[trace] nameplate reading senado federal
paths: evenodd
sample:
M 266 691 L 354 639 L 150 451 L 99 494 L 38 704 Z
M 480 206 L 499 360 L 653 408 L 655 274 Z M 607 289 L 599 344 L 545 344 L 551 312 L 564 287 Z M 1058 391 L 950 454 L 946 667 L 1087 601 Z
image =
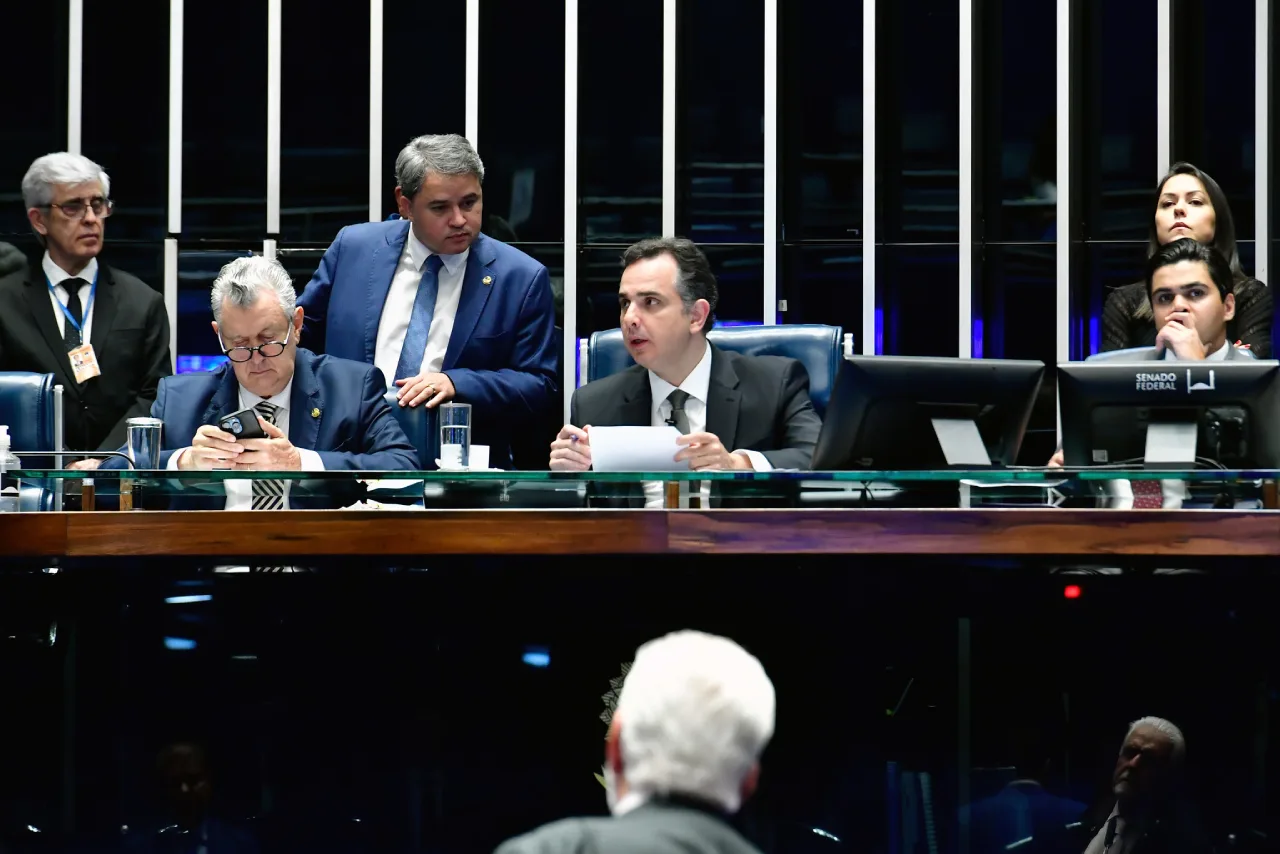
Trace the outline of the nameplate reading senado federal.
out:
M 1139 391 L 1177 391 L 1178 374 L 1174 372 L 1140 372 L 1135 374 L 1135 389 Z M 1193 382 L 1191 369 L 1186 370 L 1186 384 L 1187 394 L 1196 391 L 1210 391 L 1215 389 L 1215 373 L 1212 369 L 1208 371 L 1208 382 Z

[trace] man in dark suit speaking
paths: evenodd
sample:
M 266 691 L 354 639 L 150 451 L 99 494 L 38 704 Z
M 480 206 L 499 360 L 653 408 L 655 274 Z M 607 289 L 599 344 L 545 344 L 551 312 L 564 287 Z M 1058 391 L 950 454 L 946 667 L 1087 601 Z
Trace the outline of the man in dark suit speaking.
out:
M 684 447 L 674 459 L 687 460 L 691 470 L 809 468 L 821 424 L 809 398 L 807 372 L 798 361 L 774 356 L 747 356 L 724 351 L 707 341 L 719 292 L 707 258 L 693 242 L 683 238 L 654 238 L 639 242 L 625 250 L 619 291 L 620 325 L 635 366 L 577 389 L 572 398 L 570 424 L 565 425 L 551 446 L 550 469 L 579 472 L 591 467 L 590 426 L 675 426 L 684 434 L 676 441 Z
M 501 845 L 497 854 L 625 854 L 632 851 L 648 854 L 756 854 L 756 849 L 730 826 L 729 819 L 754 792 L 760 775 L 759 758 L 774 732 L 775 690 L 759 661 L 730 639 L 683 630 L 642 645 L 626 677 L 607 735 L 605 772 L 607 799 L 613 818 L 573 819 L 553 823 Z
M 170 329 L 162 295 L 136 277 L 98 261 L 105 237 L 105 222 L 112 212 L 109 177 L 98 164 L 81 155 L 63 152 L 44 155 L 33 162 L 22 182 L 23 200 L 32 229 L 46 250 L 39 261 L 0 278 L 0 371 L 52 372 L 65 391 L 65 447 L 82 451 L 111 450 L 125 442 L 127 418 L 147 415 L 161 377 L 171 375 Z M 72 352 L 90 353 L 92 360 L 77 359 L 79 367 L 73 366 Z M 92 467 L 97 463 L 83 463 L 74 467 Z
M 151 415 L 164 422 L 160 467 L 176 470 L 317 471 L 340 469 L 371 470 L 417 470 L 417 456 L 385 399 L 386 386 L 380 370 L 370 365 L 312 353 L 299 347 L 303 318 L 289 275 L 278 262 L 261 257 L 238 258 L 223 267 L 212 287 L 213 329 L 229 362 L 210 372 L 173 376 L 162 381 Z M 225 510 L 291 509 L 291 481 L 285 480 L 227 480 Z M 240 439 L 216 426 L 219 417 L 252 410 L 268 438 Z
M 558 390 L 553 297 L 547 268 L 519 250 L 481 233 L 483 164 L 467 139 L 454 135 L 416 137 L 397 156 L 395 192 L 401 220 L 350 225 L 339 232 L 298 301 L 304 312 L 308 340 L 317 352 L 374 364 L 398 391 L 400 406 L 435 406 L 452 399 L 473 407 L 472 442 L 490 445 L 493 464 L 508 468 L 513 426 L 543 416 Z

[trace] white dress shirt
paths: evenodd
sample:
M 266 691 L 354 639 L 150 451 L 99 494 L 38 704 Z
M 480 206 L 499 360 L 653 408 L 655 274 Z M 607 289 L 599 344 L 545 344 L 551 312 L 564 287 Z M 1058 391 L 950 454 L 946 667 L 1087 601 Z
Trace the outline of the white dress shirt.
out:
M 667 398 L 677 387 L 690 395 L 684 405 L 690 433 L 705 432 L 712 361 L 712 350 L 708 342 L 703 356 L 696 366 L 678 387 L 671 384 L 653 372 L 648 372 L 651 391 L 651 427 L 664 427 L 671 418 L 672 404 Z M 663 508 L 664 482 L 645 482 L 644 487 L 646 499 L 645 508 Z M 761 452 L 743 449 L 731 452 L 744 454 L 748 457 L 755 471 L 772 471 L 772 465 Z M 702 482 L 701 495 L 705 506 L 710 493 L 710 482 Z
M 290 399 L 292 380 L 282 391 L 269 399 L 265 399 L 243 388 L 239 387 L 239 403 L 241 409 L 251 409 L 264 400 L 276 407 L 275 424 L 287 437 L 289 432 L 290 416 Z M 224 480 L 226 495 L 225 510 L 252 510 L 252 480 Z M 301 471 L 325 471 L 323 461 L 315 450 L 298 448 Z M 178 470 L 180 456 L 190 448 L 183 448 L 173 453 L 168 460 L 167 470 Z M 286 480 L 284 484 L 284 509 L 290 509 L 289 494 L 292 481 Z
M 91 259 L 82 271 L 74 277 L 55 264 L 46 250 L 42 260 L 42 269 L 53 289 L 49 295 L 59 332 L 65 339 L 65 329 L 67 322 L 63 309 L 67 304 L 69 297 L 66 287 L 62 283 L 69 278 L 78 278 L 84 281 L 78 290 L 82 312 L 82 343 L 90 342 L 93 307 L 88 302 L 94 280 L 98 273 L 99 266 L 96 258 Z
M 394 382 L 419 285 L 428 259 L 432 252 L 418 240 L 410 227 L 404 248 L 383 306 L 376 338 L 374 363 L 382 372 L 390 388 L 394 388 Z M 451 335 L 458 306 L 470 248 L 461 253 L 452 255 L 441 255 L 442 267 L 438 274 L 438 291 L 420 372 L 440 372 Z

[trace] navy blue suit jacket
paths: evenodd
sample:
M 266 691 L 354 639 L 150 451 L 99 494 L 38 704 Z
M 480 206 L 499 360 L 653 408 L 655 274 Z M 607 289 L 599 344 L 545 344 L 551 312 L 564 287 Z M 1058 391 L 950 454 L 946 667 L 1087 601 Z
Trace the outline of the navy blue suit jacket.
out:
M 558 390 L 552 292 L 547 268 L 515 248 L 480 233 L 472 243 L 453 329 L 442 367 L 456 389 L 458 401 L 472 404 L 472 442 L 489 445 L 492 464 L 504 467 L 508 461 L 513 424 L 525 423 L 546 412 Z M 400 220 L 346 226 L 336 236 L 298 302 L 305 312 L 304 341 L 317 352 L 373 364 L 380 317 L 410 229 L 410 221 Z
M 420 469 L 417 455 L 384 397 L 386 390 L 382 372 L 371 365 L 316 354 L 300 347 L 297 351 L 290 404 L 289 439 L 295 447 L 317 451 L 327 470 L 411 471 Z M 189 446 L 199 426 L 214 424 L 218 417 L 239 411 L 239 385 L 229 362 L 211 371 L 163 378 L 150 414 L 164 422 L 160 467 L 165 468 L 174 451 Z M 323 501 L 308 501 L 299 486 L 303 482 L 294 481 L 289 502 L 296 510 L 306 506 L 331 505 L 349 490 L 323 490 Z M 219 508 L 224 497 L 209 495 L 209 509 Z M 124 462 L 117 458 L 104 462 L 102 468 L 121 468 Z

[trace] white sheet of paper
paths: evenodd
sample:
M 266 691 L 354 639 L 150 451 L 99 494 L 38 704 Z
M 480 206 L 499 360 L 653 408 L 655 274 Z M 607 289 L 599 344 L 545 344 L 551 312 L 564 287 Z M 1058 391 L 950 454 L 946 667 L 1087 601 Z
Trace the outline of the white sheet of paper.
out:
M 649 472 L 688 471 L 688 461 L 675 462 L 674 457 L 683 448 L 675 443 L 681 433 L 673 426 L 651 427 L 626 426 L 610 427 L 593 427 L 589 430 L 593 470 L 601 472 Z

